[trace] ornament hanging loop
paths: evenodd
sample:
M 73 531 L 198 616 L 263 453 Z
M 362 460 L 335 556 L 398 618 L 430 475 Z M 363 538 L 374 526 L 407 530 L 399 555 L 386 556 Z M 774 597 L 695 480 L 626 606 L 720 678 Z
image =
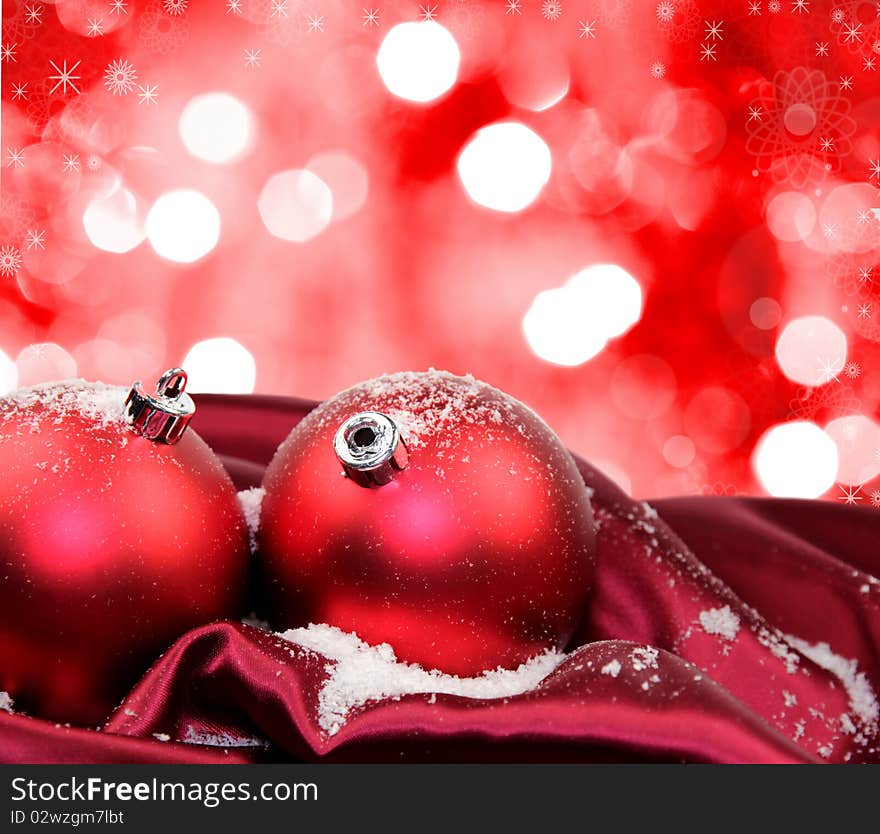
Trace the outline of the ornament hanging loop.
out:
M 333 443 L 335 455 L 343 467 L 343 474 L 362 487 L 377 487 L 388 483 L 408 466 L 408 452 L 397 425 L 391 418 L 380 412 L 367 411 L 358 413 L 347 419 L 336 431 Z
M 136 381 L 130 389 L 124 405 L 124 416 L 127 423 L 139 434 L 154 442 L 172 445 L 178 442 L 184 434 L 195 411 L 195 403 L 185 391 L 188 376 L 182 368 L 174 368 L 165 372 L 158 381 L 155 394 L 150 394 L 145 391 L 140 381 Z

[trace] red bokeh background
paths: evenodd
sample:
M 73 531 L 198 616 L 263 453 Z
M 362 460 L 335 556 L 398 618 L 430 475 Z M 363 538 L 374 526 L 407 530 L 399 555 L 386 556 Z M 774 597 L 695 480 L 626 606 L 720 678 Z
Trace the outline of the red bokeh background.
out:
M 320 398 L 381 372 L 434 366 L 483 378 L 534 406 L 567 443 L 637 496 L 766 491 L 752 469 L 753 450 L 768 427 L 791 420 L 827 422 L 856 414 L 875 422 L 880 398 L 880 15 L 871 2 L 655 0 L 381 2 L 376 7 L 342 2 L 68 0 L 24 3 L 3 2 L 2 206 L 0 212 L 0 383 L 7 387 L 75 375 L 116 383 L 155 378 L 205 339 L 231 338 L 254 359 L 255 378 L 217 352 L 191 362 L 194 389 L 283 393 Z M 643 301 L 639 322 L 587 361 L 565 367 L 541 358 L 524 335 L 523 320 L 539 292 L 561 287 L 578 271 L 597 263 L 619 264 L 640 283 Z M 535 202 L 518 212 L 498 212 L 474 203 L 456 170 L 457 158 L 478 129 L 510 119 L 530 127 L 550 148 L 553 172 Z M 128 213 L 125 235 L 138 234 L 159 195 L 180 188 L 199 190 L 220 212 L 218 243 L 193 264 L 176 263 L 158 254 L 152 237 L 122 253 L 103 251 L 83 224 L 84 211 L 97 200 Z M 461 50 L 456 82 L 445 94 L 424 104 L 394 96 L 376 68 L 377 50 L 396 24 L 428 18 L 447 29 Z M 258 207 L 262 187 L 278 171 L 305 168 L 326 176 L 335 207 L 354 208 L 302 243 L 270 234 Z M 254 133 L 245 153 L 223 165 L 199 159 L 182 142 L 180 115 L 192 97 L 219 90 L 249 109 Z M 775 351 L 785 325 L 805 316 L 822 316 L 846 335 L 846 355 L 815 355 L 818 376 L 808 384 L 785 375 Z M 840 472 L 825 497 L 880 507 L 880 443 L 869 429 L 840 458 L 864 457 L 858 476 Z M 113 62 L 123 62 L 123 72 L 114 86 Z

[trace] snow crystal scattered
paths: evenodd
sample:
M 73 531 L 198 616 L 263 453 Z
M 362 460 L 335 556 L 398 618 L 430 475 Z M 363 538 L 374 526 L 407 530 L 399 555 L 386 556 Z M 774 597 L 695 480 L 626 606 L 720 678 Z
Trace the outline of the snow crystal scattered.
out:
M 408 694 L 447 694 L 476 699 L 496 699 L 514 696 L 532 690 L 566 658 L 565 654 L 552 650 L 533 658 L 515 669 L 499 669 L 485 671 L 480 677 L 462 678 L 445 674 L 437 670 L 427 671 L 418 665 L 398 662 L 391 646 L 386 644 L 371 646 L 359 639 L 356 634 L 344 632 L 333 626 L 311 624 L 307 627 L 288 630 L 281 637 L 307 650 L 322 655 L 330 661 L 325 667 L 328 677 L 319 691 L 318 720 L 321 727 L 331 736 L 337 733 L 345 723 L 351 711 L 369 702 L 388 698 L 396 700 Z
M 858 663 L 856 659 L 848 659 L 833 652 L 827 642 L 812 644 L 795 636 L 785 634 L 785 640 L 795 649 L 821 667 L 832 673 L 839 679 L 847 693 L 851 711 L 867 731 L 873 734 L 877 732 L 877 722 L 880 715 L 880 705 L 872 688 L 864 672 L 858 672 Z
M 736 638 L 740 625 L 739 615 L 732 611 L 729 605 L 718 608 L 705 610 L 700 613 L 699 620 L 702 627 L 707 634 L 720 636 L 724 639 L 732 641 Z
M 605 675 L 609 675 L 613 678 L 617 678 L 622 668 L 621 663 L 616 658 L 602 667 L 600 671 Z
M 91 382 L 81 379 L 71 379 L 58 382 L 45 383 L 17 390 L 5 396 L 0 403 L 0 419 L 6 420 L 24 410 L 29 411 L 37 406 L 54 417 L 53 422 L 60 423 L 64 417 L 75 414 L 91 419 L 103 427 L 124 422 L 123 411 L 128 388 L 110 385 L 99 382 Z M 38 412 L 34 412 L 34 420 L 38 420 Z M 38 423 L 34 423 L 31 428 L 38 428 Z
M 659 666 L 657 660 L 659 653 L 657 649 L 650 646 L 636 648 L 632 651 L 630 656 L 633 669 L 636 671 L 642 671 L 648 669 L 655 669 Z
M 848 714 L 842 713 L 839 718 L 840 727 L 842 732 L 846 734 L 853 735 L 856 733 L 856 728 Z
M 234 736 L 227 732 L 222 732 L 215 733 L 203 730 L 198 730 L 190 724 L 183 739 L 183 743 L 223 748 L 244 747 L 264 747 L 268 746 L 267 742 L 255 738 Z
M 152 736 L 161 742 L 166 742 L 170 741 L 170 735 L 163 733 L 154 733 Z
M 833 752 L 833 746 L 829 744 L 822 746 L 818 747 L 817 753 L 824 758 L 829 759 Z
M 439 436 L 448 428 L 459 427 L 461 423 L 485 426 L 491 424 L 513 426 L 522 434 L 524 430 L 521 420 L 524 407 L 540 422 L 539 417 L 512 397 L 476 379 L 471 375 L 460 376 L 431 368 L 427 373 L 405 372 L 385 375 L 348 390 L 360 398 L 365 395 L 375 403 L 375 407 L 387 414 L 398 426 L 405 442 L 411 449 L 423 446 L 431 438 Z M 413 402 L 418 402 L 418 413 L 412 411 Z M 348 392 L 343 392 L 339 397 L 343 400 Z
M 251 553 L 255 553 L 257 548 L 257 534 L 259 530 L 260 522 L 261 505 L 265 494 L 265 489 L 261 487 L 254 487 L 249 489 L 238 492 L 238 499 L 242 509 L 248 529 Z
M 792 707 L 797 705 L 798 700 L 795 694 L 785 690 L 782 691 L 784 702 L 786 707 Z
M 14 712 L 13 708 L 14 702 L 10 695 L 5 691 L 0 691 L 0 710 L 11 714 Z

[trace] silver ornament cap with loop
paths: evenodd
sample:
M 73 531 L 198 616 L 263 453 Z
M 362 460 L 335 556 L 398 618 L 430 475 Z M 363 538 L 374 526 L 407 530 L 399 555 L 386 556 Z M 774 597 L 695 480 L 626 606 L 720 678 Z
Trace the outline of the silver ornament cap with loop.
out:
M 397 425 L 391 418 L 381 412 L 365 411 L 356 414 L 346 420 L 336 431 L 333 443 L 335 453 L 343 468 L 343 473 L 361 487 L 381 486 L 389 482 L 408 466 L 408 452 Z
M 124 416 L 127 423 L 138 433 L 154 442 L 172 445 L 180 440 L 187 428 L 195 412 L 195 403 L 185 391 L 188 376 L 182 368 L 174 368 L 167 371 L 159 378 L 154 395 L 145 391 L 140 381 L 136 381 L 130 389 L 124 405 Z

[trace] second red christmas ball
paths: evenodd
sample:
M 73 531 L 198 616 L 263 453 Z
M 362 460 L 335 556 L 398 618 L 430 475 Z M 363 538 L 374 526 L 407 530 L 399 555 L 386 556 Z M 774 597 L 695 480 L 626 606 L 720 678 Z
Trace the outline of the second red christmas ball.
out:
M 588 493 L 573 460 L 554 433 L 534 412 L 515 399 L 471 377 L 433 372 L 396 374 L 360 384 L 337 395 L 310 413 L 282 444 L 265 474 L 259 550 L 272 595 L 272 621 L 277 628 L 324 622 L 355 633 L 370 644 L 390 643 L 399 659 L 464 677 L 499 667 L 513 668 L 547 649 L 565 647 L 578 624 L 593 577 L 596 533 Z
M 183 391 L 186 375 L 178 369 L 165 375 L 156 394 L 76 380 L 37 386 L 0 398 L 0 626 L 0 688 L 14 700 L 17 709 L 38 716 L 89 725 L 103 721 L 135 681 L 170 644 L 189 629 L 217 619 L 242 615 L 248 563 L 247 532 L 235 490 L 219 459 L 194 431 L 185 429 L 194 407 Z

